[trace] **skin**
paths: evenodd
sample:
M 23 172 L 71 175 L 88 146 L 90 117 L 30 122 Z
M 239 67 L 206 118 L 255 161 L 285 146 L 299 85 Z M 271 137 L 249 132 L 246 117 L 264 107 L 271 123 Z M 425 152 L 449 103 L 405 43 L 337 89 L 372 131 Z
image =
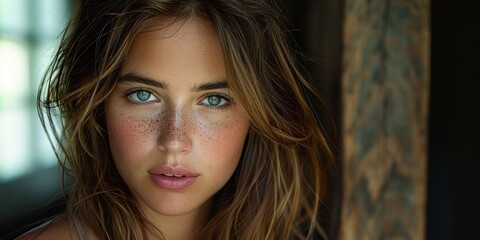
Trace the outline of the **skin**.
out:
M 139 205 L 148 218 L 170 239 L 184 239 L 193 238 L 192 233 L 202 226 L 209 208 L 209 201 L 229 180 L 238 164 L 249 126 L 242 107 L 236 103 L 233 93 L 225 86 L 226 76 L 222 52 L 214 30 L 210 22 L 195 18 L 163 27 L 161 21 L 152 26 L 153 31 L 142 32 L 134 40 L 121 72 L 121 79 L 105 103 L 105 114 L 111 149 L 115 164 L 120 174 L 129 187 Z M 180 168 L 195 175 L 195 180 L 188 187 L 177 190 L 166 189 L 158 186 L 151 178 L 151 172 L 161 167 Z
M 195 239 L 195 233 L 205 222 L 210 206 L 210 200 L 228 181 L 238 165 L 249 126 L 244 110 L 241 105 L 235 102 L 235 96 L 225 84 L 226 75 L 222 52 L 213 27 L 210 22 L 196 18 L 170 24 L 172 19 L 161 19 L 145 31 L 136 36 L 121 70 L 121 78 L 105 102 L 105 115 L 111 150 L 114 162 L 122 178 L 129 187 L 135 199 L 147 218 L 162 232 L 167 239 Z M 175 190 L 162 188 L 152 180 L 151 172 L 162 167 L 185 170 L 195 175 L 194 183 L 184 188 Z M 47 226 L 24 235 L 21 239 L 78 239 L 75 228 L 67 222 L 65 218 L 60 218 Z M 96 238 L 89 232 L 91 239 Z

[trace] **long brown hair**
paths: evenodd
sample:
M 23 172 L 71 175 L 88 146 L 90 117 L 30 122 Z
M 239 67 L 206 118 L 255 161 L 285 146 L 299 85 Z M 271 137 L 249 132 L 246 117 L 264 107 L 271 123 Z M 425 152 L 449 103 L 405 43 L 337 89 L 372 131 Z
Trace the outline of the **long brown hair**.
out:
M 73 185 L 69 191 L 68 216 L 79 220 L 101 239 L 145 239 L 148 232 L 162 235 L 145 218 L 131 197 L 130 191 L 117 172 L 110 153 L 104 117 L 103 103 L 114 87 L 119 77 L 119 71 L 134 37 L 159 16 L 172 16 L 178 21 L 196 17 L 208 19 L 214 26 L 223 51 L 229 85 L 249 116 L 250 128 L 239 165 L 229 182 L 213 197 L 214 207 L 210 214 L 210 218 L 198 236 L 210 239 L 312 239 L 319 236 L 326 237 L 318 218 L 322 199 L 325 192 L 327 171 L 332 161 L 332 155 L 325 136 L 306 96 L 314 91 L 299 70 L 286 33 L 284 14 L 278 4 L 271 0 L 188 0 L 86 1 L 80 3 L 64 34 L 60 47 L 48 72 L 41 84 L 38 96 L 40 118 L 57 145 L 56 153 L 62 167 L 73 179 Z

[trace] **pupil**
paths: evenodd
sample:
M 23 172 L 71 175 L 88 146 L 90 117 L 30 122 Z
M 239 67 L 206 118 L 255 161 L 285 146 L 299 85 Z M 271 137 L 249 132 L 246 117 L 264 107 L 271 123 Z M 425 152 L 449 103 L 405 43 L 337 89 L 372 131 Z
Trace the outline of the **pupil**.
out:
M 215 96 L 212 96 L 208 97 L 208 103 L 211 105 L 215 106 L 219 104 L 221 99 L 219 98 L 221 97 Z
M 142 101 L 145 101 L 149 99 L 151 94 L 147 91 L 138 91 L 137 94 L 138 99 Z

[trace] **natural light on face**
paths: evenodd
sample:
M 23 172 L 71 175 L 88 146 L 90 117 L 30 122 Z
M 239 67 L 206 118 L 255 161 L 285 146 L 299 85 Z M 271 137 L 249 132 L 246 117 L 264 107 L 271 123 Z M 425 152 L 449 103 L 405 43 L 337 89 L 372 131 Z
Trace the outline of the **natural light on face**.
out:
M 111 149 L 115 164 L 120 174 L 149 218 L 156 218 L 156 222 L 167 216 L 196 215 L 216 192 L 225 185 L 232 175 L 239 161 L 249 125 L 241 105 L 237 102 L 226 81 L 226 76 L 222 53 L 214 30 L 210 22 L 197 19 L 189 19 L 184 22 L 177 22 L 166 28 L 159 27 L 163 22 L 159 22 L 151 28 L 157 30 L 141 32 L 134 40 L 121 73 L 122 76 L 106 103 L 106 119 Z

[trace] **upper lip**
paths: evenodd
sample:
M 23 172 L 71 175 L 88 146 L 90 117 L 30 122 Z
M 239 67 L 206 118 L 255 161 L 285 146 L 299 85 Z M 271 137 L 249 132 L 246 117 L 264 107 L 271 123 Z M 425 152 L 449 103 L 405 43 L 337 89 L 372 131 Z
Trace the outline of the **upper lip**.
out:
M 179 166 L 175 167 L 167 165 L 162 165 L 164 166 L 156 167 L 148 171 L 149 174 L 156 175 L 165 175 L 165 174 L 177 176 L 191 177 L 195 177 L 200 175 L 187 169 L 183 167 Z

